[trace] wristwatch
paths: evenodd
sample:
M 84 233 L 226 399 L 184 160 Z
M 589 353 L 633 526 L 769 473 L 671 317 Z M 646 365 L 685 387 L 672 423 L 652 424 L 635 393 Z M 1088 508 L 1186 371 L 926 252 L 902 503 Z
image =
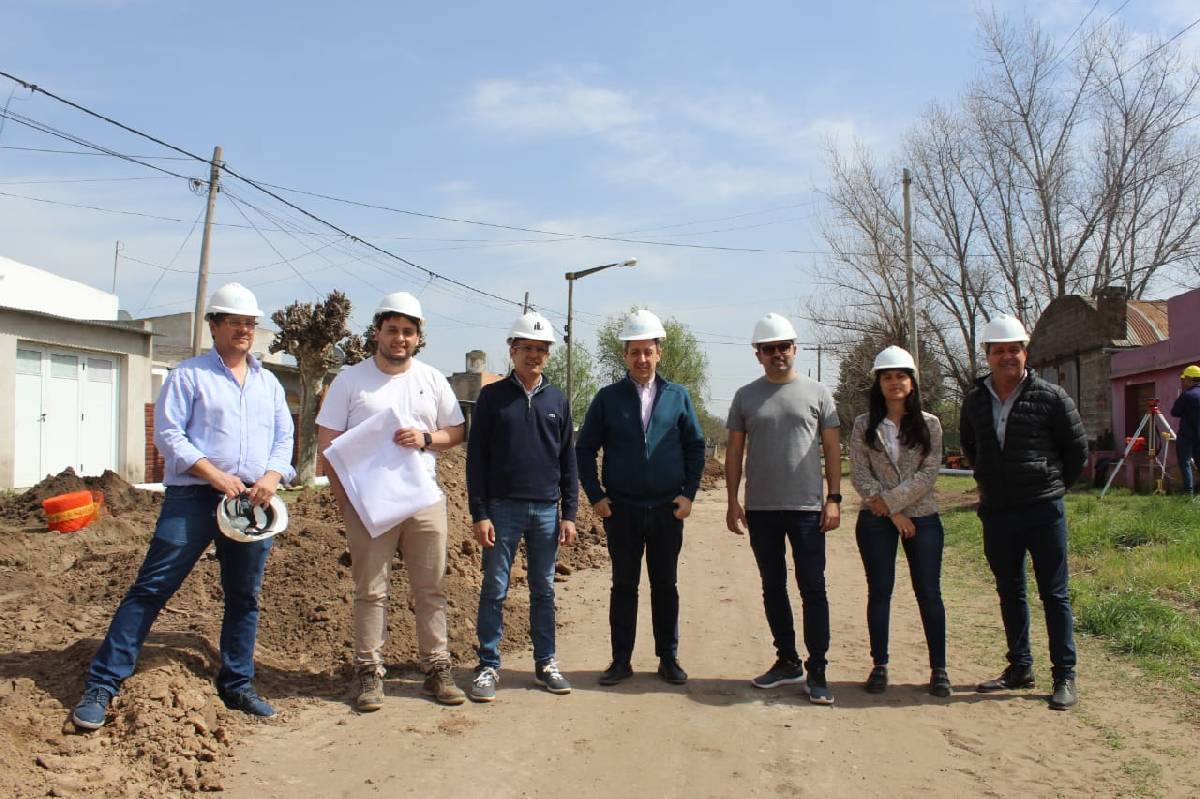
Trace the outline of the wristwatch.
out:
M 421 447 L 421 451 L 424 451 L 429 448 L 432 444 L 432 436 L 428 431 L 423 433 L 424 441 L 424 445 Z
M 827 497 L 827 502 L 831 502 L 841 504 L 843 500 L 841 493 L 830 493 Z

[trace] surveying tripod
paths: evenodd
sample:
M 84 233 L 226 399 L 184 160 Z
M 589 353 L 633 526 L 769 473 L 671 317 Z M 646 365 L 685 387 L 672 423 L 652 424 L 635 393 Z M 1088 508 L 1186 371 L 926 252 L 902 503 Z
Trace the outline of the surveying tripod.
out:
M 1142 418 L 1133 435 L 1129 439 L 1123 455 L 1110 472 L 1104 487 L 1100 494 L 1100 498 L 1104 497 L 1115 477 L 1138 442 L 1143 430 L 1146 429 L 1146 447 L 1153 475 L 1157 466 L 1158 477 L 1155 482 L 1154 496 L 1166 494 L 1163 484 L 1167 476 L 1167 457 L 1170 443 L 1177 436 L 1159 409 L 1159 400 L 1154 398 L 1147 401 L 1147 412 Z M 1157 445 L 1160 436 L 1162 440 L 1161 457 Z M 1161 430 L 1157 429 L 1156 425 L 1161 426 Z

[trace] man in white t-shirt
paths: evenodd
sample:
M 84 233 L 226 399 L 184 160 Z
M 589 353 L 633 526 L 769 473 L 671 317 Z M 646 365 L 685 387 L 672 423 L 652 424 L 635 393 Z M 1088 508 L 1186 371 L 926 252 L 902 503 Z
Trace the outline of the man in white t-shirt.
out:
M 382 708 L 384 667 L 381 652 L 386 639 L 391 563 L 398 547 L 407 569 L 415 611 L 420 665 L 427 676 L 422 690 L 444 704 L 464 703 L 466 694 L 455 684 L 448 644 L 446 598 L 442 587 L 447 563 L 448 522 L 445 497 L 376 538 L 370 535 L 355 511 L 328 460 L 325 470 L 345 521 L 355 585 L 354 618 L 354 659 L 357 672 L 357 709 L 370 712 Z M 373 327 L 377 347 L 372 357 L 342 370 L 330 385 L 318 416 L 318 450 L 323 454 L 337 436 L 383 410 L 394 407 L 401 419 L 413 419 L 414 426 L 396 430 L 392 438 L 395 445 L 419 450 L 430 475 L 436 477 L 436 453 L 458 445 L 464 440 L 464 417 L 448 381 L 440 372 L 414 357 L 423 344 L 423 314 L 418 300 L 404 291 L 386 295 L 375 312 Z

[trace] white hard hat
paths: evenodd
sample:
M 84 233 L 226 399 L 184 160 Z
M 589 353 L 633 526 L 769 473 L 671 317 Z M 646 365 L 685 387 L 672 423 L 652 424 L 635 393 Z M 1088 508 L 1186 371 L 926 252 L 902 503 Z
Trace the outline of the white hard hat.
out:
M 982 344 L 1016 342 L 1029 343 L 1029 335 L 1021 321 L 1015 317 L 1008 314 L 1001 314 L 992 318 L 984 327 L 982 337 Z
M 245 543 L 251 543 L 267 539 L 284 530 L 288 524 L 288 512 L 285 504 L 278 496 L 274 496 L 266 507 L 253 504 L 250 500 L 247 492 L 236 497 L 220 499 L 216 513 L 218 527 L 222 534 L 232 540 Z
M 646 309 L 639 309 L 627 316 L 618 337 L 622 341 L 658 340 L 666 338 L 666 332 L 658 316 Z
M 221 286 L 211 295 L 207 309 L 207 313 L 222 313 L 243 316 L 261 317 L 265 314 L 258 308 L 257 300 L 252 292 L 239 283 L 234 282 Z
M 768 342 L 785 341 L 795 341 L 797 334 L 789 320 L 784 316 L 772 312 L 763 317 L 755 324 L 751 343 L 755 345 Z
M 892 345 L 879 352 L 874 361 L 872 372 L 893 369 L 906 369 L 915 372 L 916 366 L 912 355 L 906 350 L 898 346 Z
M 388 294 L 383 297 L 375 311 L 376 316 L 382 313 L 398 313 L 420 321 L 424 319 L 422 310 L 419 300 L 410 293 L 401 291 Z
M 524 314 L 516 319 L 513 323 L 507 339 L 510 342 L 516 339 L 522 339 L 555 343 L 555 338 L 553 328 L 548 320 L 540 314 L 531 311 Z

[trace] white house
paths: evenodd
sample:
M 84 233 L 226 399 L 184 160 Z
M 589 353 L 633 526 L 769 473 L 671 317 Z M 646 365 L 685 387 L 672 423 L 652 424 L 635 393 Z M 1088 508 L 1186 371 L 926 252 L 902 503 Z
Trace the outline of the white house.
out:
M 71 465 L 80 474 L 99 474 L 110 468 L 131 482 L 142 482 L 146 461 L 145 406 L 151 399 L 152 332 L 148 323 L 118 321 L 118 296 L 0 256 L 0 488 L 25 488 Z

